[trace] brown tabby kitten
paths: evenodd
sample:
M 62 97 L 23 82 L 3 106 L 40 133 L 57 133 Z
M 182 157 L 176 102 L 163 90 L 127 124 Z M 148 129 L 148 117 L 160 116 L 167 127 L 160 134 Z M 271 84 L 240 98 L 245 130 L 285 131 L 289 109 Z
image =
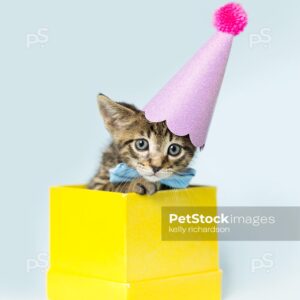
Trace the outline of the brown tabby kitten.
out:
M 98 104 L 106 127 L 112 137 L 113 141 L 103 153 L 100 168 L 88 184 L 88 189 L 123 192 L 135 192 L 139 194 L 152 194 L 161 189 L 167 188 L 158 182 L 164 178 L 166 178 L 184 169 L 188 166 L 194 155 L 196 149 L 192 144 L 187 136 L 181 137 L 172 134 L 168 129 L 165 122 L 151 123 L 145 118 L 144 113 L 136 108 L 132 105 L 124 103 L 118 103 L 113 101 L 101 93 L 98 97 Z M 112 184 L 109 180 L 109 170 L 122 162 L 137 170 L 141 177 L 130 182 L 126 182 L 118 184 Z

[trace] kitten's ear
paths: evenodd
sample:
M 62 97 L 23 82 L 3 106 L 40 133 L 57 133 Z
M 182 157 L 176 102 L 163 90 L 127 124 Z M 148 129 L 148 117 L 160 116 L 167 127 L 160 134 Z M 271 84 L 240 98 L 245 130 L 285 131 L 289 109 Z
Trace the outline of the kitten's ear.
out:
M 133 118 L 136 114 L 137 113 L 133 110 L 120 104 L 115 102 L 108 97 L 102 94 L 98 94 L 98 105 L 106 127 L 112 134 L 116 132 L 117 130 L 122 129 L 127 126 L 131 124 L 134 118 Z

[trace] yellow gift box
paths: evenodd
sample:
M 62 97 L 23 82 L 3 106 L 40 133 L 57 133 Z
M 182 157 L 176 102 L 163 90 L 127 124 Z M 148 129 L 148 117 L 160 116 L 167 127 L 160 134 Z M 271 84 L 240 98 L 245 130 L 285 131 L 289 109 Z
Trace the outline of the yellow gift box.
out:
M 194 300 L 199 299 L 216 300 L 221 298 L 221 273 L 218 260 L 218 241 L 162 241 L 161 236 L 162 232 L 161 221 L 162 208 L 170 206 L 181 206 L 185 207 L 198 206 L 216 207 L 216 189 L 212 187 L 193 187 L 182 190 L 173 190 L 161 191 L 151 196 L 142 196 L 132 193 L 126 194 L 110 192 L 89 190 L 82 186 L 52 187 L 50 195 L 50 267 L 48 273 L 48 300 L 182 300 Z

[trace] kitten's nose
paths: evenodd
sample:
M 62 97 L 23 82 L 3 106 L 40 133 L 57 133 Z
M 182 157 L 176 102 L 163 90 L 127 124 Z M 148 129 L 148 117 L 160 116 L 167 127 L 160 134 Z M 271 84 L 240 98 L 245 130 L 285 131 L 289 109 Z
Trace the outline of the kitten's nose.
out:
M 161 171 L 162 167 L 152 166 L 151 166 L 154 173 L 157 173 L 160 169 Z

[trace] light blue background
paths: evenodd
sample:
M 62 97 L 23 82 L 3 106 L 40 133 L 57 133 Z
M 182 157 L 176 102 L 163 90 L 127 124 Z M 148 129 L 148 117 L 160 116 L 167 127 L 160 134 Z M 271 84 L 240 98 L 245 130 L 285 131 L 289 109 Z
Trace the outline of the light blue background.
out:
M 43 254 L 48 252 L 48 188 L 53 185 L 84 183 L 89 179 L 97 166 L 100 151 L 109 141 L 95 103 L 97 92 L 103 92 L 114 99 L 135 103 L 141 108 L 178 69 L 214 32 L 211 22 L 212 11 L 225 1 L 170 0 L 130 1 L 15 1 L 1 2 L 0 18 L 1 53 L 0 62 L 1 86 L 0 132 L 1 142 L 0 170 L 1 174 L 0 205 L 0 299 L 44 300 L 45 263 Z M 194 182 L 219 186 L 219 205 L 299 205 L 300 194 L 299 183 L 299 144 L 300 108 L 299 82 L 300 76 L 299 1 L 242 0 L 249 14 L 249 25 L 245 33 L 236 38 L 205 150 L 193 163 L 199 173 Z M 229 242 L 220 244 L 221 262 L 224 273 L 224 299 L 281 299 L 296 300 L 300 298 L 299 243 Z M 40 43 L 27 45 L 27 40 L 43 28 L 47 28 L 45 41 L 41 35 Z M 251 44 L 258 34 L 261 39 L 260 43 Z M 261 261 L 263 268 L 251 268 Z M 271 259 L 271 263 L 262 257 Z

